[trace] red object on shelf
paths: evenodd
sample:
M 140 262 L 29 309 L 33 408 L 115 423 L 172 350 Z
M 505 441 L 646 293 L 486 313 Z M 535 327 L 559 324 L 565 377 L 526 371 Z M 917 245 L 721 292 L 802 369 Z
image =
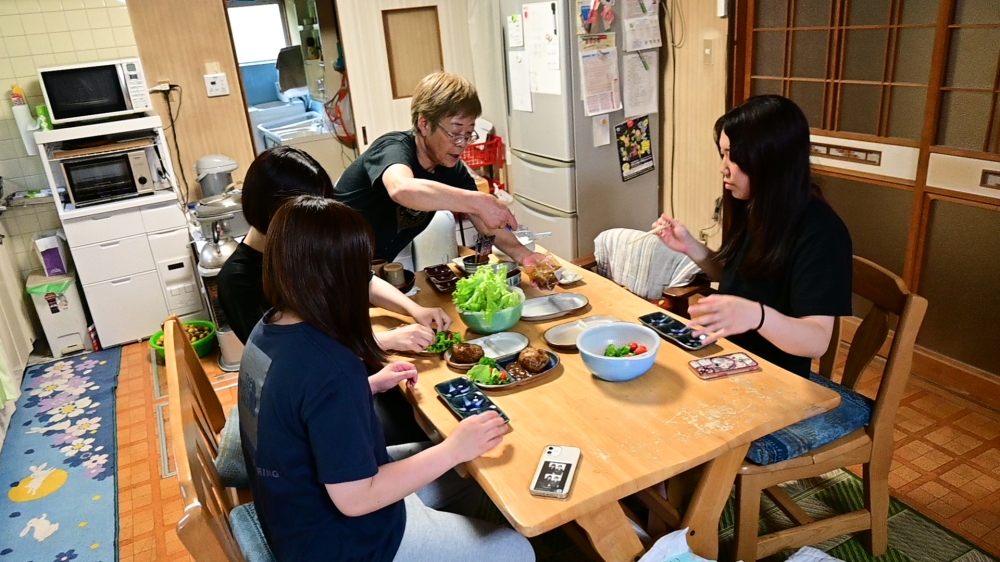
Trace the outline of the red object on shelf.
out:
M 503 169 L 504 159 L 503 141 L 501 137 L 496 136 L 482 143 L 468 145 L 462 155 L 461 159 L 471 168 L 478 168 L 496 165 Z

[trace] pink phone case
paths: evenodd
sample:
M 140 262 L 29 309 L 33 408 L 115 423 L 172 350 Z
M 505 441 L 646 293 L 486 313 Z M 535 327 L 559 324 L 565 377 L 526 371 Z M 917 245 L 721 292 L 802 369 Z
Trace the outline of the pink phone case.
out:
M 743 373 L 761 371 L 760 366 L 755 360 L 745 353 L 739 352 L 731 354 L 717 356 L 698 360 L 690 361 L 689 366 L 699 378 L 706 380 L 720 378 Z

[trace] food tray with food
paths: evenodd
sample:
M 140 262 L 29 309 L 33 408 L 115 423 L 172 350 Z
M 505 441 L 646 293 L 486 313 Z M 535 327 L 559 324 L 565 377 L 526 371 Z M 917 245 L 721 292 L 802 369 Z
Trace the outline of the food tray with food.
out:
M 512 356 L 496 361 L 485 358 L 469 372 L 469 378 L 480 388 L 487 390 L 496 390 L 512 388 L 535 382 L 552 373 L 560 362 L 558 355 L 549 351 L 529 347 L 521 352 L 517 357 Z
M 589 299 L 580 293 L 560 293 L 525 300 L 521 318 L 530 321 L 541 321 L 561 317 L 582 309 L 589 304 Z
M 491 410 L 495 411 L 509 424 L 508 416 L 486 396 L 476 388 L 467 377 L 459 377 L 438 384 L 434 387 L 439 397 L 458 418 L 462 419 Z
M 576 350 L 576 339 L 583 330 L 589 327 L 614 322 L 621 322 L 621 320 L 613 316 L 605 315 L 595 315 L 557 325 L 549 329 L 543 333 L 543 338 L 549 346 L 557 349 L 572 350 Z
M 529 342 L 528 338 L 522 334 L 514 332 L 502 332 L 475 339 L 453 346 L 450 350 L 445 352 L 443 357 L 449 366 L 461 370 L 467 370 L 475 366 L 482 357 L 487 357 L 493 359 L 498 359 L 517 354 L 527 347 Z

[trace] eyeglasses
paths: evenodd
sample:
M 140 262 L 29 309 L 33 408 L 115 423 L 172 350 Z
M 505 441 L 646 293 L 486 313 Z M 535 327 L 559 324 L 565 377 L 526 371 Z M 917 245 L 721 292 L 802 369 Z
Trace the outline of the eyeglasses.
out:
M 439 124 L 438 125 L 456 146 L 466 146 L 479 140 L 479 135 L 474 131 L 471 133 L 466 135 L 450 133 L 443 125 Z

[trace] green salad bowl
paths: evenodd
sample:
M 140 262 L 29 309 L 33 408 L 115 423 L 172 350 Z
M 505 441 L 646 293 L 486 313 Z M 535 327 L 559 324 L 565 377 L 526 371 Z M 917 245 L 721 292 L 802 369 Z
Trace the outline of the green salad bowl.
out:
M 506 331 L 515 325 L 521 318 L 525 297 L 523 291 L 515 286 L 510 289 L 519 295 L 518 304 L 513 307 L 496 312 L 488 323 L 483 312 L 468 312 L 459 310 L 459 315 L 462 320 L 471 331 L 481 334 L 487 335 L 496 333 Z

